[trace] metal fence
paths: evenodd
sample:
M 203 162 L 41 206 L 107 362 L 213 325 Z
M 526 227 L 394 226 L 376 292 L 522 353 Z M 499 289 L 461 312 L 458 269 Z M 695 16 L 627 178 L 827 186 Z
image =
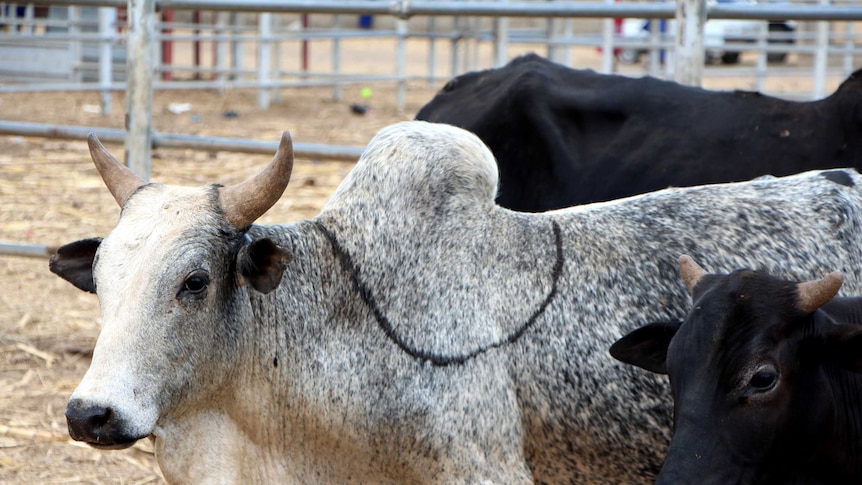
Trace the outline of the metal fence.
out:
M 266 108 L 281 87 L 330 85 L 337 99 L 344 84 L 376 82 L 397 82 L 399 103 L 403 103 L 406 80 L 440 81 L 435 55 L 441 44 L 450 51 L 452 61 L 447 77 L 481 66 L 469 54 L 480 43 L 494 44 L 494 65 L 505 64 L 510 44 L 544 45 L 547 56 L 566 65 L 570 48 L 597 47 L 603 53 L 600 72 L 620 72 L 613 52 L 639 50 L 647 53 L 646 73 L 658 77 L 674 77 L 674 29 L 656 29 L 648 35 L 631 36 L 619 31 L 620 23 L 610 19 L 673 19 L 676 9 L 674 2 L 624 3 L 467 1 L 461 2 L 309 2 L 303 1 L 236 3 L 193 0 L 174 2 L 152 0 L 161 14 L 152 20 L 151 41 L 163 47 L 155 51 L 153 71 L 160 75 L 153 83 L 153 89 L 206 89 L 259 88 L 259 107 Z M 23 8 L 12 3 L 0 10 L 0 23 L 8 26 L 0 35 L 0 80 L 10 80 L 16 66 L 23 66 L 17 75 L 31 82 L 37 76 L 54 82 L 1 85 L 0 92 L 31 90 L 95 90 L 103 92 L 103 110 L 110 110 L 108 91 L 125 89 L 127 39 L 126 1 L 49 1 L 23 6 L 24 17 L 9 15 Z M 803 22 L 805 28 L 795 32 L 791 46 L 780 42 L 781 33 L 765 30 L 764 38 L 748 35 L 752 52 L 784 52 L 817 58 L 809 72 L 817 82 L 809 97 L 821 97 L 826 93 L 824 80 L 830 68 L 829 58 L 842 57 L 841 66 L 852 66 L 859 42 L 851 22 L 860 18 L 860 7 L 854 2 L 813 3 L 750 4 L 716 3 L 705 12 L 710 19 L 766 19 Z M 343 69 L 339 53 L 340 41 L 359 38 L 391 38 L 396 46 L 388 61 L 392 68 L 386 73 L 348 72 Z M 333 62 L 328 69 L 309 70 L 306 58 L 301 66 L 290 68 L 279 64 L 278 52 L 287 44 L 301 43 L 303 47 L 321 40 L 331 41 Z M 407 40 L 424 40 L 428 47 L 428 65 L 424 73 L 409 73 L 404 65 L 403 46 Z M 744 73 L 737 69 L 732 74 L 754 76 L 761 91 L 768 76 L 787 75 L 788 70 L 762 63 Z M 348 14 L 393 19 L 386 28 L 363 29 L 344 20 Z M 181 43 L 194 49 L 194 61 L 183 64 L 172 58 L 173 46 Z M 296 18 L 307 19 L 311 12 L 328 18 L 324 27 L 302 24 L 296 29 Z M 543 21 L 545 28 L 509 28 L 509 19 Z M 594 28 L 573 30 L 573 19 L 594 19 Z M 707 48 L 726 39 L 705 38 Z M 244 55 L 243 46 L 251 46 L 258 54 Z M 416 28 L 413 19 L 426 19 L 422 28 Z M 709 76 L 727 74 L 710 68 Z M 824 19 L 836 21 L 822 24 L 807 23 Z M 174 12 L 185 13 L 184 18 L 174 18 Z M 211 50 L 211 56 L 202 56 L 201 51 Z
M 823 97 L 828 74 L 846 76 L 853 70 L 860 43 L 853 23 L 862 19 L 862 8 L 856 2 L 820 0 L 803 3 L 707 3 L 702 0 L 678 0 L 674 2 L 485 1 L 357 0 L 353 1 L 257 0 L 35 0 L 25 5 L 0 2 L 0 92 L 63 90 L 100 91 L 102 112 L 111 111 L 111 91 L 126 90 L 127 131 L 31 124 L 0 121 L 0 134 L 83 139 L 92 130 L 108 141 L 125 141 L 128 165 L 147 178 L 152 147 L 196 148 L 273 153 L 276 143 L 158 133 L 152 127 L 152 91 L 168 89 L 258 89 L 258 106 L 266 108 L 284 87 L 329 85 L 336 100 L 347 83 L 395 82 L 399 104 L 403 105 L 408 80 L 440 81 L 436 60 L 440 45 L 449 49 L 450 66 L 446 79 L 464 71 L 505 64 L 512 44 L 543 45 L 547 56 L 566 65 L 570 49 L 584 47 L 601 50 L 600 71 L 673 78 L 684 68 L 702 72 L 704 57 L 729 41 L 745 41 L 757 57 L 753 68 L 710 69 L 706 75 L 753 75 L 760 91 L 767 76 L 810 75 L 814 81 L 809 98 Z M 341 61 L 340 42 L 358 38 L 385 38 L 394 40 L 390 72 L 373 74 L 344 71 Z M 311 69 L 303 55 L 300 66 L 282 66 L 278 53 L 289 46 L 304 52 L 309 43 L 326 39 L 332 46 L 330 69 Z M 701 18 L 679 20 L 694 23 L 699 44 L 686 54 L 672 28 L 658 29 L 659 24 L 677 17 L 677 7 L 687 2 L 702 9 Z M 744 38 L 711 39 L 704 34 L 706 20 L 755 20 L 760 29 Z M 355 160 L 362 148 L 297 143 L 295 149 L 298 156 Z M 407 73 L 404 48 L 408 40 L 426 42 L 428 62 L 423 73 Z M 805 68 L 768 66 L 770 53 L 810 57 Z M 790 44 L 785 33 L 769 31 L 768 22 L 799 22 Z M 494 53 L 491 65 L 481 65 L 473 53 L 479 44 L 491 44 Z M 0 244 L 0 254 L 44 255 L 44 247 L 16 249 Z M 654 28 L 627 36 L 622 19 L 635 19 Z M 179 62 L 172 47 L 181 42 L 192 47 L 192 62 Z M 641 60 L 634 68 L 619 65 L 621 54 L 635 51 Z M 385 26 L 372 29 L 361 23 L 369 18 L 387 21 Z M 591 19 L 593 29 L 572 28 L 577 19 Z M 308 22 L 313 13 L 321 26 Z

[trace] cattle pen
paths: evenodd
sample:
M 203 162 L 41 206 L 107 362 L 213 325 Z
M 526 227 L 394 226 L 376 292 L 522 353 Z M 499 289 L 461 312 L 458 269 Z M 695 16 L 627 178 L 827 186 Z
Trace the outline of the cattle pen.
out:
M 436 78 L 435 39 L 451 39 L 451 76 L 478 67 L 476 51 L 472 65 L 459 66 L 457 43 L 465 36 L 493 44 L 493 65 L 500 66 L 510 58 L 510 44 L 530 42 L 544 45 L 552 60 L 566 59 L 561 50 L 577 46 L 594 46 L 601 49 L 601 72 L 615 72 L 614 51 L 622 47 L 641 47 L 630 39 L 614 35 L 612 18 L 676 19 L 680 22 L 694 22 L 691 34 L 660 39 L 655 28 L 646 46 L 650 53 L 649 74 L 659 75 L 658 60 L 667 56 L 665 75 L 688 84 L 701 85 L 704 51 L 710 39 L 703 39 L 706 19 L 743 19 L 816 21 L 808 43 L 769 45 L 766 30 L 762 28 L 754 46 L 760 53 L 755 64 L 756 88 L 763 91 L 767 54 L 781 49 L 782 54 L 793 52 L 811 56 L 812 97 L 824 96 L 830 54 L 839 56 L 844 77 L 852 71 L 857 44 L 852 22 L 862 19 L 862 7 L 823 0 L 816 4 L 757 5 L 721 3 L 707 7 L 704 0 L 653 3 L 521 2 L 334 2 L 251 2 L 151 0 L 136 2 L 101 0 L 90 2 L 47 0 L 30 2 L 25 20 L 10 19 L 8 7 L 3 12 L 7 32 L 0 39 L 7 44 L 6 55 L 33 40 L 38 26 L 45 28 L 44 40 L 74 45 L 75 41 L 88 40 L 92 49 L 98 49 L 98 81 L 92 83 L 16 84 L 0 86 L 0 92 L 94 89 L 101 93 L 101 112 L 110 112 L 110 91 L 125 90 L 128 94 L 124 139 L 128 165 L 148 178 L 151 148 L 167 141 L 153 130 L 150 100 L 155 89 L 207 89 L 256 88 L 258 107 L 267 108 L 279 89 L 313 85 L 332 85 L 334 99 L 340 99 L 343 85 L 387 81 L 397 83 L 397 104 L 403 107 L 408 77 L 406 66 L 406 39 L 427 40 L 427 71 L 421 77 L 433 84 Z M 367 18 L 382 16 L 394 17 L 394 30 L 353 33 L 352 38 L 391 37 L 395 40 L 394 73 L 373 75 L 341 71 L 342 24 L 338 17 L 352 14 Z M 184 25 L 171 23 L 174 11 L 219 11 L 210 34 L 201 34 L 200 14 L 193 16 L 194 82 L 171 82 L 175 74 L 188 67 L 173 65 L 173 43 L 184 39 L 173 32 Z M 98 32 L 84 33 L 71 26 L 63 33 L 51 32 L 54 21 L 34 19 L 34 5 L 62 5 L 76 8 L 65 16 L 78 17 L 77 5 L 98 6 Z M 253 79 L 245 79 L 238 30 L 227 36 L 228 21 L 221 13 L 249 12 L 258 16 L 251 40 L 257 53 Z M 278 31 L 280 14 L 302 15 L 301 30 L 308 24 L 308 14 L 333 14 L 333 28 L 325 33 Z M 331 72 L 314 75 L 308 68 L 308 41 L 328 37 L 332 40 Z M 20 136 L 81 136 L 69 127 L 19 127 L 14 123 L 0 126 L 0 132 Z M 282 42 L 299 40 L 303 67 L 299 73 L 283 70 L 278 62 Z M 189 137 L 174 137 L 171 146 L 199 146 L 255 152 L 242 140 L 217 140 L 197 141 Z M 339 146 L 328 150 L 299 144 L 296 150 L 328 158 L 354 158 L 357 150 Z M 600 35 L 574 35 L 570 22 L 574 19 L 602 19 Z M 544 19 L 548 24 L 539 38 L 531 30 L 509 28 L 509 19 Z M 201 67 L 200 42 L 213 41 L 214 66 L 208 69 Z M 115 44 L 125 45 L 120 54 L 126 61 L 122 82 L 114 82 Z M 484 18 L 493 18 L 492 28 L 485 33 L 479 23 L 462 30 L 458 21 Z M 407 19 L 428 16 L 430 28 L 423 32 L 411 31 Z M 450 32 L 438 33 L 435 20 L 446 15 L 454 18 Z M 840 35 L 830 32 L 828 20 L 845 23 Z M 117 10 L 123 9 L 132 22 L 119 22 Z M 233 46 L 232 66 L 226 66 L 228 45 Z M 699 18 L 691 20 L 683 14 L 693 10 Z M 201 74 L 213 74 L 211 81 L 201 81 Z M 59 58 L 68 57 L 74 51 L 61 51 Z M 162 83 L 157 82 L 155 73 L 162 73 Z M 567 20 L 561 33 L 559 23 Z M 729 37 L 725 42 L 742 42 Z
M 331 86 L 333 100 L 340 100 L 345 86 L 395 83 L 397 105 L 403 110 L 408 82 L 421 81 L 433 86 L 440 81 L 438 41 L 447 41 L 450 76 L 482 67 L 479 52 L 482 42 L 492 49 L 489 67 L 505 64 L 519 44 L 532 47 L 543 46 L 550 59 L 570 65 L 572 47 L 599 48 L 600 72 L 626 72 L 615 63 L 614 52 L 640 44 L 615 34 L 612 19 L 639 18 L 656 20 L 672 18 L 682 9 L 703 16 L 692 39 L 659 37 L 657 31 L 641 41 L 649 53 L 648 74 L 680 79 L 689 84 L 701 84 L 704 46 L 703 27 L 705 18 L 813 21 L 809 33 L 800 32 L 798 45 L 781 44 L 780 49 L 810 57 L 811 99 L 825 96 L 829 72 L 847 76 L 853 69 L 858 44 L 852 22 L 862 19 L 862 8 L 850 3 L 822 1 L 815 4 L 747 5 L 721 3 L 707 7 L 699 0 L 654 3 L 522 2 L 339 2 L 269 1 L 241 2 L 193 0 L 155 0 L 128 2 L 121 0 L 74 1 L 50 0 L 27 3 L 23 18 L 13 17 L 16 7 L 0 9 L 1 41 L 6 47 L 0 55 L 0 65 L 8 65 L 22 56 L 51 53 L 50 62 L 61 58 L 90 49 L 91 76 L 88 80 L 82 70 L 86 62 L 67 69 L 74 72 L 58 82 L 57 73 L 23 83 L 11 81 L 0 84 L 0 92 L 96 91 L 100 94 L 99 109 L 103 115 L 111 111 L 111 92 L 126 92 L 125 129 L 0 121 L 0 134 L 82 140 L 90 130 L 109 141 L 124 141 L 128 166 L 149 177 L 152 148 L 186 148 L 261 153 L 272 152 L 276 143 L 223 137 L 218 138 L 156 132 L 152 123 L 153 91 L 199 89 L 256 89 L 257 105 L 264 110 L 281 97 L 281 89 L 314 86 Z M 390 72 L 363 73 L 343 71 L 342 46 L 348 39 L 394 39 Z M 798 76 L 803 68 L 766 67 L 766 56 L 780 47 L 768 45 L 765 29 L 754 46 L 759 52 L 751 69 L 756 79 L 753 88 L 763 92 L 767 75 Z M 298 156 L 335 160 L 356 160 L 362 146 L 335 146 L 298 142 L 296 148 Z M 331 45 L 330 71 L 309 69 L 309 42 L 328 38 Z M 407 40 L 425 42 L 425 72 L 407 73 Z M 375 30 L 346 28 L 343 18 L 349 15 L 359 16 L 359 25 L 376 17 L 390 20 L 393 26 Z M 45 246 L 0 245 L 0 254 L 41 257 L 48 253 Z M 291 71 L 279 63 L 290 42 L 299 45 L 300 67 Z M 574 34 L 572 21 L 587 19 L 602 22 L 595 34 Z M 49 9 L 68 8 L 64 21 L 35 17 L 36 6 Z M 174 46 L 185 42 L 191 46 L 193 60 L 184 66 L 173 53 Z M 332 16 L 332 22 L 324 28 L 309 27 L 310 14 Z M 545 22 L 540 28 L 510 28 L 510 20 Z M 81 21 L 82 8 L 96 8 L 96 24 Z M 212 44 L 209 67 L 202 62 L 201 43 Z M 192 12 L 187 22 L 174 21 L 174 12 Z M 47 70 L 49 66 L 28 59 L 28 69 Z M 201 11 L 216 12 L 210 24 L 201 19 Z M 282 15 L 298 16 L 299 21 L 285 26 Z M 410 18 L 424 20 L 422 29 L 408 25 Z M 661 69 L 658 61 L 674 52 Z M 239 14 L 256 16 L 243 22 Z M 843 24 L 839 30 L 831 28 L 834 22 Z M 439 19 L 450 21 L 445 29 Z
M 69 443 L 63 412 L 66 400 L 85 370 L 99 328 L 99 310 L 94 298 L 84 295 L 47 272 L 45 256 L 50 247 L 84 237 L 105 235 L 116 220 L 117 208 L 97 178 L 83 141 L 87 131 L 97 131 L 120 154 L 125 136 L 123 111 L 125 58 L 114 62 L 113 79 L 107 91 L 97 80 L 3 82 L 0 86 L 0 110 L 5 136 L 0 137 L 0 240 L 16 241 L 0 248 L 0 322 L 0 437 L 0 483 L 163 483 L 146 442 L 124 451 L 103 453 Z M 231 31 L 230 11 L 224 10 L 227 28 L 219 32 L 214 21 L 194 35 L 193 14 L 184 25 L 178 15 L 172 24 L 157 23 L 157 37 L 175 36 L 174 79 L 165 80 L 160 74 L 171 69 L 159 62 L 152 111 L 153 179 L 190 186 L 215 180 L 237 181 L 258 170 L 271 156 L 281 130 L 290 129 L 299 142 L 312 141 L 321 148 L 347 147 L 345 156 L 308 153 L 299 159 L 287 194 L 263 222 L 276 222 L 313 217 L 328 199 L 367 140 L 381 127 L 412 116 L 452 73 L 495 65 L 491 29 L 464 16 L 456 29 L 439 18 L 435 70 L 428 73 L 429 39 L 412 34 L 414 15 L 405 42 L 404 104 L 399 106 L 398 73 L 377 72 L 377 79 L 350 77 L 367 58 L 356 55 L 350 36 L 369 35 L 361 39 L 390 68 L 396 64 L 395 28 L 379 24 L 380 37 L 375 29 L 346 32 L 340 40 L 343 72 L 332 73 L 333 40 L 323 40 L 319 49 L 311 37 L 329 35 L 312 29 L 318 14 L 327 22 L 335 13 L 312 14 L 309 31 L 291 31 L 287 21 L 272 35 L 310 38 L 310 67 L 325 68 L 304 78 L 299 65 L 290 75 L 279 74 L 284 87 L 269 89 L 270 107 L 260 110 L 256 63 L 257 12 Z M 513 20 L 510 40 L 530 41 L 522 47 L 559 56 L 565 62 L 565 47 L 571 47 L 571 64 L 601 70 L 600 31 L 588 40 L 567 31 L 564 20 L 518 30 Z M 787 83 L 775 91 L 807 92 L 804 97 L 813 97 L 813 45 L 806 45 L 809 61 L 790 72 L 778 67 L 780 81 L 805 77 L 805 83 Z M 232 36 L 243 36 L 239 47 L 247 62 L 242 69 L 226 65 L 222 81 L 211 55 L 220 48 L 217 36 L 222 36 L 230 53 Z M 836 79 L 845 77 L 843 29 L 829 43 L 831 60 L 826 73 Z M 705 73 L 705 84 L 721 88 L 726 84 L 711 84 L 711 77 L 725 78 L 730 69 L 711 65 Z M 280 41 L 283 55 L 301 53 L 301 40 Z M 193 65 L 193 35 L 201 37 L 201 66 Z M 372 111 L 363 116 L 349 111 L 351 102 L 366 102 Z M 125 32 L 106 40 L 114 52 L 125 44 Z M 374 14 L 374 23 L 397 22 L 395 14 Z M 40 30 L 46 20 L 25 18 L 16 20 Z M 339 22 L 346 27 L 361 15 L 342 13 Z M 240 141 L 234 147 L 207 143 L 208 139 Z M 511 56 L 523 52 L 521 45 L 512 41 L 507 49 Z M 757 60 L 749 59 L 739 70 L 756 71 Z M 0 37 L 23 34 L 27 26 L 16 32 L 2 31 Z M 105 100 L 114 107 L 106 114 L 100 114 Z M 83 66 L 98 74 L 98 61 Z M 614 66 L 621 72 L 633 73 L 631 66 Z M 370 86 L 371 97 L 363 97 L 364 88 Z M 594 42 L 579 50 L 574 48 L 587 41 Z M 220 15 L 214 10 L 203 21 Z M 757 87 L 749 80 L 742 88 Z M 86 1 L 78 6 L 102 4 Z M 552 43 L 543 43 L 550 32 Z

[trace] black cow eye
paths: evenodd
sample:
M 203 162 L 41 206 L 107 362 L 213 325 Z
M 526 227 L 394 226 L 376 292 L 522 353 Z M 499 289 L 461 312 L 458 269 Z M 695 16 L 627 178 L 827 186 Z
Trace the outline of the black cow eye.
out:
M 778 381 L 779 374 L 775 368 L 770 366 L 759 369 L 750 379 L 749 386 L 750 391 L 757 393 L 758 392 L 766 392 L 774 388 Z
M 207 272 L 203 270 L 198 270 L 191 273 L 184 281 L 178 297 L 187 296 L 199 296 L 205 292 L 209 283 L 209 276 Z

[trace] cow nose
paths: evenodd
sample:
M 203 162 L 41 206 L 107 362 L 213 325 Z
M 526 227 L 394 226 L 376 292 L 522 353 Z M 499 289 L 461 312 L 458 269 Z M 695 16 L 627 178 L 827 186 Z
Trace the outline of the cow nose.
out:
M 115 413 L 111 408 L 97 405 L 88 405 L 80 400 L 75 399 L 69 402 L 65 411 L 69 433 L 72 438 L 78 441 L 84 441 L 90 443 L 98 443 L 104 440 L 110 432 L 111 424 L 112 419 Z
M 115 408 L 109 406 L 96 404 L 76 398 L 69 401 L 65 413 L 70 436 L 77 441 L 83 441 L 92 446 L 104 449 L 120 449 L 130 447 L 137 441 L 145 437 L 150 432 L 142 433 L 135 432 L 128 419 Z

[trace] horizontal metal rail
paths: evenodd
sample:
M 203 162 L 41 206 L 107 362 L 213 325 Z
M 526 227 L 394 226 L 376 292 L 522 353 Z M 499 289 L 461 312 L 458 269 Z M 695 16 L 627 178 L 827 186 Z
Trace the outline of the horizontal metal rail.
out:
M 186 80 L 180 83 L 176 82 L 153 82 L 154 89 L 159 91 L 180 90 L 211 89 L 272 89 L 317 86 L 332 86 L 338 75 L 330 73 L 315 73 L 280 71 L 283 75 L 306 76 L 310 79 L 297 80 L 271 81 L 237 80 L 214 80 L 210 81 Z M 0 93 L 39 92 L 74 91 L 78 92 L 95 91 L 123 91 L 127 89 L 125 83 L 115 82 L 105 86 L 94 82 L 83 83 L 57 82 L 26 85 L 0 85 Z M 352 73 L 349 79 L 338 80 L 339 85 L 347 85 L 374 82 L 427 81 L 427 77 L 420 76 L 374 75 L 365 75 Z M 228 69 L 222 70 L 215 68 L 200 68 L 191 72 L 241 74 L 246 71 Z M 185 68 L 176 68 L 170 67 L 178 72 L 188 70 Z
M 270 155 L 275 153 L 278 147 L 278 142 L 218 137 L 155 133 L 152 138 L 153 148 L 188 148 L 202 150 L 217 150 Z M 89 133 L 95 133 L 103 142 L 122 144 L 125 138 L 125 132 L 119 129 L 53 125 L 31 123 L 0 121 L 0 134 L 58 139 L 85 140 Z M 337 146 L 303 143 L 294 143 L 294 152 L 296 156 L 302 158 L 350 161 L 356 161 L 363 151 L 363 147 Z M 55 249 L 48 246 L 0 242 L 0 255 L 37 258 L 49 258 Z
M 669 19 L 676 16 L 676 2 L 650 3 L 620 3 L 560 1 L 548 2 L 532 2 L 518 1 L 505 2 L 434 0 L 358 0 L 347 2 L 340 0 L 248 0 L 241 2 L 234 0 L 153 0 L 156 10 L 212 10 L 229 12 L 350 14 L 392 16 L 402 19 L 418 16 L 544 18 L 624 18 Z M 862 7 L 854 5 L 715 4 L 707 6 L 706 15 L 708 19 L 843 21 L 862 21 Z M 149 142 L 150 147 L 220 150 L 270 155 L 277 149 L 277 142 L 201 136 L 153 133 Z M 103 141 L 122 144 L 127 136 L 125 130 L 0 121 L 0 134 L 84 140 L 89 132 L 95 132 Z M 361 154 L 362 148 L 297 143 L 294 148 L 297 156 L 304 158 L 355 161 Z M 260 79 L 256 81 L 216 81 L 188 83 L 189 88 L 207 86 L 216 88 L 247 87 L 268 88 L 293 86 L 295 82 Z M 111 7 L 126 9 L 130 4 L 127 0 L 32 0 L 25 2 L 37 5 Z M 252 41 L 259 37 L 242 35 L 259 29 L 238 25 L 228 27 L 233 33 L 204 34 L 198 38 L 175 34 L 174 40 L 215 40 Z M 47 257 L 53 249 L 45 246 L 0 243 L 0 254 L 34 257 Z M 260 35 L 261 42 L 271 43 L 289 40 L 312 40 L 318 36 L 312 30 L 299 33 L 288 32 Z M 126 83 L 108 82 L 98 85 L 79 86 L 74 90 L 93 90 L 104 91 L 126 89 Z M 760 46 L 764 51 L 810 52 L 813 48 L 806 46 L 767 46 Z M 118 42 L 119 38 L 99 34 L 77 33 L 96 43 Z M 549 45 L 568 45 L 581 43 L 573 38 L 561 37 L 544 41 Z M 53 20 L 17 20 L 20 25 L 54 25 Z M 854 52 L 849 46 L 837 47 L 832 45 L 827 52 Z M 395 76 L 381 76 L 379 80 L 408 79 L 402 72 Z M 0 86 L 0 92 L 14 92 L 23 88 L 16 86 Z M 173 89 L 174 84 L 156 82 L 155 89 Z M 368 32 L 354 34 L 341 32 L 338 37 L 371 36 Z M 41 91 L 60 89 L 61 83 L 36 88 Z M 153 39 L 170 39 L 171 35 L 152 32 Z M 820 45 L 828 45 L 828 38 L 823 34 L 817 38 Z M 327 80 L 305 80 L 322 86 Z M 216 68 L 212 72 L 241 72 Z M 323 32 L 320 37 L 335 37 L 332 33 Z M 817 70 L 821 75 L 826 71 L 825 60 L 821 69 Z M 71 34 L 58 34 L 64 39 L 75 37 Z M 662 48 L 664 44 L 654 43 L 650 48 Z M 446 36 L 429 34 L 428 38 L 441 38 Z M 8 41 L 19 35 L 6 35 Z
M 219 137 L 213 137 L 160 133 L 155 133 L 152 137 L 153 148 L 185 148 L 207 150 L 214 150 L 273 155 L 278 147 L 278 142 Z M 55 139 L 86 140 L 88 133 L 94 133 L 104 142 L 123 144 L 125 139 L 125 131 L 120 129 L 54 125 L 18 122 L 0 121 L 0 134 L 34 137 L 45 137 Z M 294 154 L 299 158 L 347 161 L 356 161 L 363 151 L 363 147 L 338 146 L 304 143 L 294 143 Z
M 51 256 L 56 249 L 46 246 L 10 243 L 0 242 L 0 255 L 27 257 L 36 258 L 47 258 Z
M 674 1 L 655 4 L 639 3 L 611 3 L 562 1 L 558 2 L 501 2 L 409 0 L 396 0 L 389 2 L 374 0 L 358 0 L 347 2 L 339 0 L 251 0 L 240 2 L 233 0 L 156 0 L 156 10 L 208 10 L 250 12 L 356 14 L 365 15 L 390 15 L 405 19 L 415 16 L 433 16 L 542 17 L 598 18 L 674 18 L 676 9 Z M 833 21 L 862 21 L 862 7 L 841 5 L 745 5 L 715 4 L 707 7 L 707 18 L 714 19 L 814 20 Z M 100 6 L 125 8 L 128 0 L 28 0 L 35 5 L 59 5 Z
M 202 150 L 217 150 L 270 155 L 275 153 L 278 147 L 278 142 L 230 138 L 156 133 L 152 138 L 153 147 L 170 148 L 188 148 Z M 125 132 L 118 129 L 52 125 L 29 123 L 0 121 L 0 134 L 58 139 L 85 140 L 89 133 L 95 133 L 103 142 L 122 144 L 125 138 Z M 350 161 L 356 161 L 364 150 L 360 147 L 337 146 L 303 143 L 294 143 L 294 152 L 297 157 L 303 158 Z M 49 258 L 55 249 L 49 246 L 20 244 L 0 242 L 0 255 L 37 258 Z

